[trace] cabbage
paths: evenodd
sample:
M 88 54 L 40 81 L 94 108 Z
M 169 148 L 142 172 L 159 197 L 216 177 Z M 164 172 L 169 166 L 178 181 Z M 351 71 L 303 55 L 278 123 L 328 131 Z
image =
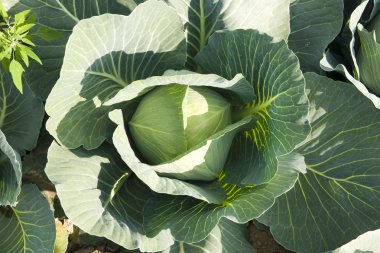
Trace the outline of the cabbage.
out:
M 185 152 L 219 131 L 228 126 L 231 122 L 230 104 L 220 95 L 214 91 L 203 87 L 193 87 L 176 84 L 166 86 L 157 88 L 143 98 L 129 123 L 130 130 L 133 138 L 138 148 L 146 160 L 152 164 L 157 164 L 168 161 Z

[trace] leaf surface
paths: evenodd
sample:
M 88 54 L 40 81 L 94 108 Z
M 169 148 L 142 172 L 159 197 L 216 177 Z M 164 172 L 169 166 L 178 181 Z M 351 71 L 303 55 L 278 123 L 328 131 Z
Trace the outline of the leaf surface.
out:
M 133 81 L 163 74 L 165 70 L 182 68 L 185 60 L 185 40 L 182 25 L 175 11 L 164 3 L 152 0 L 138 6 L 130 16 L 124 16 L 108 14 L 83 20 L 76 26 L 68 42 L 65 58 L 60 77 L 46 103 L 46 110 L 50 118 L 47 123 L 47 129 L 59 142 L 69 148 L 75 148 L 82 145 L 88 149 L 97 148 L 113 132 L 114 126 L 108 119 L 107 113 L 113 108 L 104 107 L 103 103 Z
M 320 61 L 323 57 L 324 52 L 327 47 L 340 32 L 343 21 L 343 0 L 295 0 L 290 7 L 290 23 L 291 31 L 288 42 L 289 44 L 289 48 L 298 56 L 303 72 L 310 71 L 321 73 L 320 65 Z
M 194 58 L 207 44 L 210 37 L 215 31 L 227 29 L 233 30 L 236 29 L 255 29 L 268 34 L 274 37 L 278 40 L 287 40 L 290 32 L 289 15 L 289 10 L 290 0 L 267 0 L 263 1 L 251 0 L 164 0 L 170 5 L 174 7 L 184 22 L 186 30 L 187 44 L 187 67 L 194 70 L 198 68 Z
M 200 242 L 188 244 L 181 242 L 177 242 L 171 247 L 161 253 L 176 253 L 180 252 L 189 253 L 208 253 L 212 252 L 229 253 L 234 253 L 238 252 L 245 253 L 252 253 L 256 252 L 249 242 L 247 238 L 247 229 L 246 225 L 240 225 L 228 220 L 223 218 L 216 227 L 212 230 L 210 234 L 207 238 Z
M 236 117 L 250 115 L 254 115 L 259 118 L 254 127 L 237 136 L 232 146 L 229 160 L 226 165 L 226 171 L 227 181 L 236 184 L 259 184 L 267 182 L 275 175 L 277 167 L 277 157 L 292 151 L 296 145 L 306 137 L 310 130 L 307 122 L 308 102 L 305 93 L 305 85 L 303 76 L 301 72 L 297 58 L 288 48 L 285 42 L 274 43 L 271 37 L 253 30 L 220 31 L 214 34 L 206 48 L 197 56 L 197 62 L 209 73 L 215 73 L 228 79 L 241 72 L 252 86 L 257 97 L 255 101 L 236 109 L 233 113 Z
M 275 205 L 259 218 L 259 221 L 271 227 L 271 231 L 277 241 L 289 249 L 301 252 L 320 252 L 334 249 L 346 243 L 367 231 L 377 229 L 380 225 L 380 167 L 379 163 L 380 137 L 379 133 L 380 121 L 380 113 L 367 98 L 362 95 L 355 87 L 310 73 L 305 75 L 309 92 L 308 96 L 311 104 L 310 117 L 312 132 L 306 141 L 295 150 L 305 157 L 307 172 L 300 175 L 294 188 L 290 191 L 277 199 Z
M 362 82 L 366 85 L 371 92 L 378 96 L 380 95 L 380 75 L 378 71 L 380 64 L 380 44 L 376 40 L 375 33 L 367 31 L 362 25 L 358 25 L 358 29 L 357 30 L 360 37 L 360 42 L 361 46 L 358 52 L 357 57 L 357 61 L 360 73 L 360 78 Z
M 207 237 L 210 232 L 215 228 L 222 217 L 238 223 L 244 223 L 260 216 L 270 207 L 274 204 L 275 199 L 292 188 L 298 176 L 298 172 L 305 169 L 303 158 L 297 155 L 293 154 L 288 156 L 281 156 L 278 171 L 274 178 L 267 183 L 259 186 L 247 186 L 243 188 L 223 182 L 223 178 L 219 180 L 227 194 L 227 199 L 221 204 L 211 204 L 191 197 L 166 195 L 161 194 L 148 201 L 144 210 L 144 228 L 149 236 L 153 236 L 163 229 L 169 229 L 171 233 L 176 240 L 191 243 L 200 241 Z
M 0 129 L 0 192 L 0 206 L 9 205 L 15 205 L 18 196 L 21 190 L 21 160 L 19 155 L 9 144 L 3 132 Z
M 43 100 L 45 100 L 58 79 L 65 52 L 66 44 L 74 26 L 81 20 L 106 13 L 111 13 L 128 15 L 132 11 L 126 6 L 124 6 L 116 1 L 91 0 L 77 1 L 69 1 L 47 0 L 40 1 L 30 0 L 3 0 L 5 6 L 9 8 L 9 14 L 13 15 L 22 11 L 29 10 L 38 16 L 37 24 L 40 32 L 48 33 L 54 37 L 48 35 L 43 37 L 54 38 L 53 40 L 46 41 L 42 39 L 34 39 L 36 46 L 34 50 L 42 61 L 43 65 L 32 61 L 30 66 L 26 71 L 24 75 L 29 82 L 30 87 L 37 96 Z M 32 33 L 38 34 L 38 31 Z
M 0 207 L 0 236 L 3 240 L 0 240 L 0 247 L 3 252 L 34 252 L 49 253 L 53 252 L 55 237 L 55 224 L 53 214 L 46 199 L 42 195 L 38 189 L 37 186 L 29 184 L 23 186 L 18 199 L 18 204 L 14 207 Z
M 0 128 L 6 136 L 9 143 L 13 148 L 20 152 L 24 152 L 24 150 L 31 150 L 36 146 L 39 133 L 44 115 L 44 108 L 43 104 L 32 92 L 26 84 L 22 95 L 13 84 L 9 74 L 0 71 Z
M 142 227 L 143 213 L 143 208 L 147 199 L 156 196 L 141 181 L 136 178 L 120 158 L 115 149 L 110 144 L 105 144 L 98 148 L 90 151 L 84 149 L 68 150 L 53 142 L 49 150 L 46 173 L 55 186 L 62 206 L 68 218 L 82 230 L 92 235 L 106 238 L 128 249 L 135 249 L 139 248 L 143 251 L 155 251 L 164 250 L 174 243 L 172 237 L 165 231 L 161 231 L 156 238 L 148 238 L 145 234 Z

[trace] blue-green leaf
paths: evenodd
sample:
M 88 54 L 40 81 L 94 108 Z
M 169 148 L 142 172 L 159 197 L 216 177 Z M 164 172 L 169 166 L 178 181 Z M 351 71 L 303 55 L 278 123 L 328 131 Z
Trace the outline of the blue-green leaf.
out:
M 256 100 L 234 111 L 235 117 L 250 115 L 255 115 L 259 118 L 256 123 L 255 127 L 237 136 L 231 149 L 230 157 L 226 165 L 226 171 L 227 181 L 237 184 L 260 184 L 268 181 L 275 175 L 277 167 L 277 157 L 292 151 L 296 145 L 306 137 L 310 130 L 307 122 L 308 102 L 305 93 L 305 85 L 303 76 L 301 72 L 297 58 L 288 48 L 285 42 L 274 43 L 272 37 L 252 30 L 219 31 L 212 36 L 207 46 L 196 58 L 198 63 L 209 73 L 215 73 L 229 79 L 241 72 L 252 86 L 257 96 Z
M 27 85 L 25 85 L 23 94 L 20 93 L 13 84 L 10 75 L 0 70 L 0 128 L 6 136 L 9 143 L 15 150 L 22 153 L 26 150 L 32 150 L 36 145 L 42 122 L 44 115 L 44 108 L 43 104 L 31 91 Z
M 37 186 L 28 184 L 30 185 L 24 185 L 18 199 L 18 204 L 14 207 L 0 207 L 0 247 L 2 252 L 28 252 L 49 253 L 53 252 L 55 237 L 55 224 L 53 214 L 47 201 L 38 190 Z
M 258 219 L 259 221 L 271 227 L 271 231 L 275 239 L 287 248 L 299 252 L 322 252 L 334 249 L 346 243 L 367 231 L 380 228 L 380 133 L 380 113 L 367 98 L 360 93 L 355 87 L 310 73 L 305 75 L 311 104 L 310 117 L 312 132 L 306 141 L 295 150 L 305 157 L 307 172 L 300 175 L 294 188 L 290 191 L 277 199 L 276 204 Z
M 162 230 L 169 229 L 174 238 L 179 241 L 183 241 L 187 243 L 197 242 L 206 238 L 211 231 L 215 228 L 221 218 L 224 217 L 235 222 L 244 223 L 260 216 L 270 207 L 274 204 L 275 199 L 292 188 L 298 176 L 298 172 L 305 169 L 303 158 L 296 154 L 284 156 L 279 158 L 279 167 L 274 178 L 267 183 L 259 186 L 247 186 L 243 188 L 223 182 L 223 177 L 220 178 L 220 182 L 227 194 L 227 199 L 221 204 L 211 204 L 191 197 L 166 195 L 160 194 L 148 201 L 144 210 L 144 228 L 148 236 L 154 236 Z
M 103 106 L 103 103 L 133 81 L 164 73 L 168 69 L 179 69 L 183 67 L 186 58 L 185 39 L 182 24 L 174 10 L 161 1 L 152 0 L 138 6 L 130 16 L 124 16 L 107 14 L 80 21 L 76 27 L 68 42 L 60 78 L 54 87 L 46 103 L 46 111 L 50 117 L 47 123 L 47 129 L 59 142 L 69 148 L 75 148 L 82 145 L 88 149 L 96 148 L 113 132 L 114 126 L 110 121 L 107 114 L 112 108 Z
M 139 180 L 128 168 L 120 158 L 115 149 L 110 144 L 105 144 L 98 148 L 90 151 L 83 149 L 69 150 L 54 143 L 49 147 L 48 158 L 48 163 L 45 170 L 46 174 L 56 187 L 57 193 L 66 215 L 74 224 L 84 231 L 92 235 L 106 238 L 128 249 L 139 249 L 152 252 L 166 249 L 174 243 L 172 238 L 167 231 L 161 231 L 154 239 L 146 236 L 142 226 L 143 218 L 143 207 L 149 198 L 155 197 L 154 193 Z
M 320 61 L 326 48 L 340 32 L 343 21 L 343 0 L 294 0 L 290 7 L 290 23 L 291 31 L 288 42 L 289 44 L 289 48 L 298 56 L 303 72 L 310 71 L 319 73 L 322 71 L 320 67 Z
M 229 29 L 229 30 L 240 29 L 255 29 L 268 34 L 274 37 L 278 40 L 287 40 L 290 32 L 289 11 L 290 0 L 211 0 L 164 0 L 170 5 L 174 7 L 182 19 L 186 29 L 187 45 L 187 67 L 194 70 L 198 68 L 194 58 L 207 44 L 210 37 L 215 31 Z
M 31 88 L 38 97 L 45 100 L 58 79 L 63 60 L 66 45 L 69 37 L 72 32 L 73 28 L 80 20 L 107 13 L 111 13 L 129 15 L 131 11 L 128 7 L 124 6 L 116 1 L 93 0 L 73 1 L 66 1 L 46 0 L 42 1 L 28 0 L 2 0 L 9 9 L 9 14 L 13 15 L 22 11 L 29 10 L 38 16 L 37 28 L 45 28 L 55 31 L 54 40 L 50 41 L 43 39 L 34 39 L 36 46 L 34 50 L 44 64 L 41 65 L 36 62 L 31 62 L 31 65 L 24 74 Z
M 21 190 L 21 160 L 19 154 L 9 145 L 5 136 L 0 129 L 0 206 L 7 205 L 14 205 Z
M 237 224 L 224 218 L 220 220 L 218 225 L 213 229 L 208 237 L 200 242 L 192 243 L 175 242 L 175 244 L 161 253 L 176 253 L 180 252 L 187 253 L 208 253 L 212 252 L 229 253 L 254 253 L 256 252 L 252 246 L 249 242 L 247 236 L 247 229 L 246 225 Z
M 376 41 L 376 37 L 374 32 L 368 32 L 363 26 L 359 24 L 357 30 L 360 38 L 360 42 L 361 46 L 357 54 L 357 62 L 360 73 L 360 79 L 368 88 L 372 92 L 376 95 L 380 97 L 380 75 L 379 71 L 380 65 L 380 43 Z

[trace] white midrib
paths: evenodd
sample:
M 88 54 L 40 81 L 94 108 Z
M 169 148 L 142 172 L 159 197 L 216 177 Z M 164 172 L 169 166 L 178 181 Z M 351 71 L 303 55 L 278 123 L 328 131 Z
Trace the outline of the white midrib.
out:
M 69 11 L 59 0 L 56 0 L 57 4 L 59 5 L 62 10 L 63 11 L 72 19 L 73 19 L 77 24 L 80 20 Z
M 107 78 L 116 83 L 122 88 L 126 87 L 129 84 L 120 78 L 118 78 L 110 74 L 106 73 L 91 71 L 86 71 L 87 74 L 89 74 L 102 77 Z
M 184 246 L 183 242 L 179 242 L 179 253 L 185 253 Z
M 204 0 L 200 0 L 200 48 L 199 52 L 200 51 L 206 46 L 206 39 L 207 41 L 206 34 L 206 30 L 205 19 L 206 19 L 204 11 Z
M 20 225 L 20 227 L 22 231 L 23 243 L 24 247 L 23 245 L 23 252 L 26 253 L 27 248 L 26 245 L 26 238 L 27 236 L 23 226 L 22 227 L 22 222 L 20 218 L 17 213 L 17 212 L 18 211 L 13 208 L 11 208 L 17 219 Z

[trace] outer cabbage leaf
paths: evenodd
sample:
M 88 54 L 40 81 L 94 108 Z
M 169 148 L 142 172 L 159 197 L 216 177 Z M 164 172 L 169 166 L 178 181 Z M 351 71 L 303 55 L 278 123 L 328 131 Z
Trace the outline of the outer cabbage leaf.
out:
M 379 133 L 380 121 L 380 113 L 367 98 L 360 93 L 355 87 L 310 73 L 305 75 L 311 104 L 310 117 L 312 132 L 306 141 L 295 150 L 305 157 L 307 173 L 300 175 L 294 188 L 276 200 L 276 204 L 259 218 L 259 221 L 271 227 L 271 231 L 277 241 L 289 249 L 299 252 L 321 252 L 334 249 L 346 243 L 369 230 L 378 229 L 380 225 L 380 160 L 380 137 Z
M 187 66 L 191 69 L 196 69 L 197 67 L 194 57 L 206 46 L 209 38 L 215 31 L 227 29 L 231 30 L 236 29 L 255 29 L 266 33 L 279 40 L 287 40 L 290 32 L 289 15 L 289 10 L 290 0 L 165 0 L 167 3 L 175 8 L 185 24 L 187 41 L 187 55 L 188 53 Z
M 210 234 L 207 238 L 200 242 L 188 244 L 181 242 L 176 242 L 173 246 L 165 250 L 161 253 L 176 253 L 180 252 L 189 253 L 207 253 L 211 252 L 226 253 L 234 253 L 238 252 L 245 253 L 252 253 L 256 252 L 247 239 L 247 229 L 245 225 L 240 225 L 223 218 L 216 227 L 212 230 Z
M 161 75 L 165 70 L 182 68 L 186 57 L 185 40 L 182 24 L 174 10 L 162 2 L 152 0 L 137 6 L 130 16 L 123 16 L 107 14 L 80 21 L 75 28 L 68 42 L 60 78 L 50 94 L 46 104 L 46 110 L 50 117 L 47 123 L 47 129 L 59 142 L 69 148 L 76 148 L 82 145 L 88 149 L 96 148 L 113 132 L 114 126 L 109 120 L 107 114 L 110 109 L 101 105 L 123 88 L 133 81 L 156 75 Z
M 161 194 L 148 201 L 144 210 L 144 228 L 148 236 L 153 236 L 165 229 L 169 229 L 171 233 L 176 240 L 191 243 L 200 241 L 207 237 L 210 232 L 217 226 L 219 220 L 223 217 L 238 223 L 245 223 L 250 220 L 261 216 L 267 209 L 273 205 L 276 198 L 292 188 L 298 176 L 298 171 L 305 171 L 305 166 L 303 157 L 295 154 L 280 157 L 279 167 L 274 178 L 267 183 L 259 186 L 247 186 L 244 188 L 225 183 L 221 177 L 220 182 L 227 194 L 227 199 L 221 204 L 208 204 L 207 202 L 190 197 L 165 195 Z
M 167 231 L 162 231 L 154 238 L 148 238 L 145 234 L 142 227 L 143 213 L 143 208 L 147 200 L 155 196 L 153 192 L 132 174 L 111 145 L 105 143 L 100 148 L 89 151 L 84 149 L 68 150 L 54 142 L 49 149 L 48 158 L 48 163 L 45 170 L 47 175 L 56 187 L 57 193 L 66 215 L 74 224 L 84 231 L 92 235 L 106 238 L 128 249 L 139 249 L 152 252 L 166 249 L 175 242 Z
M 21 160 L 19 154 L 9 145 L 5 136 L 0 129 L 0 205 L 14 205 L 21 190 Z
M 3 252 L 34 252 L 49 253 L 53 252 L 55 237 L 55 224 L 53 214 L 46 200 L 38 190 L 37 186 L 29 184 L 23 186 L 18 199 L 18 204 L 14 207 L 0 207 L 0 239 L 0 247 Z
M 215 228 L 211 232 L 209 236 L 200 242 L 192 243 L 175 242 L 171 247 L 159 252 L 162 253 L 176 253 L 180 252 L 185 253 L 208 253 L 212 252 L 223 253 L 254 253 L 256 252 L 248 240 L 247 235 L 247 226 L 235 223 L 223 218 Z M 127 250 L 121 250 L 120 253 L 141 253 L 137 250 L 133 251 Z
M 305 93 L 305 85 L 303 76 L 301 72 L 297 58 L 288 48 L 285 42 L 273 43 L 271 37 L 253 30 L 218 31 L 211 37 L 208 46 L 195 58 L 201 67 L 210 73 L 215 73 L 228 79 L 241 72 L 253 87 L 257 98 L 253 103 L 248 104 L 239 110 L 235 110 L 235 115 L 255 115 L 259 118 L 254 127 L 236 137 L 231 150 L 230 157 L 226 165 L 226 173 L 227 181 L 236 184 L 259 184 L 267 182 L 276 174 L 278 157 L 293 150 L 296 144 L 305 139 L 310 129 L 306 119 L 308 111 L 308 102 Z
M 29 82 L 30 87 L 39 98 L 45 100 L 58 79 L 64 56 L 66 44 L 74 26 L 81 20 L 106 13 L 111 13 L 129 15 L 133 6 L 126 6 L 116 1 L 93 0 L 73 1 L 43 0 L 44 1 L 26 0 L 3 0 L 5 7 L 9 9 L 9 13 L 13 15 L 25 10 L 30 10 L 38 16 L 37 22 L 39 31 L 34 31 L 34 33 L 41 33 L 52 37 L 53 40 L 47 41 L 40 39 L 36 39 L 33 41 L 37 46 L 33 49 L 42 61 L 43 66 L 36 62 L 30 62 L 30 67 L 26 69 L 24 76 Z
M 111 106 L 129 101 L 145 94 L 155 87 L 176 83 L 178 84 L 209 87 L 214 88 L 227 99 L 228 99 L 233 106 L 237 106 L 251 102 L 256 98 L 253 88 L 241 74 L 237 74 L 229 80 L 214 74 L 200 74 L 185 70 L 177 71 L 167 70 L 162 77 L 153 77 L 133 82 L 133 85 L 127 86 L 118 92 L 115 96 L 104 103 L 105 106 Z
M 231 99 L 231 103 L 237 105 L 246 103 L 253 100 L 255 96 L 252 88 L 246 80 L 240 75 L 238 75 L 230 81 L 216 75 L 203 75 L 185 71 L 174 72 L 172 71 L 161 77 L 154 77 L 134 82 L 122 90 L 105 104 L 110 105 L 123 102 L 129 104 L 124 111 L 124 117 L 121 109 L 110 113 L 111 118 L 117 125 L 113 138 L 113 142 L 122 158 L 140 179 L 156 192 L 177 195 L 186 195 L 214 203 L 221 203 L 226 197 L 224 192 L 217 181 L 218 178 L 221 173 L 233 139 L 236 133 L 240 132 L 249 127 L 256 120 L 252 117 L 248 117 L 240 121 L 230 125 L 213 135 L 209 138 L 183 154 L 165 163 L 153 166 L 145 163 L 134 149 L 133 141 L 128 134 L 129 130 L 124 126 L 130 119 L 134 111 L 134 105 L 133 100 L 137 99 L 155 87 L 164 85 L 177 84 L 210 87 L 216 88 Z M 188 180 L 187 182 L 181 180 Z
M 7 138 L 10 145 L 16 150 L 23 153 L 26 150 L 31 150 L 36 146 L 39 133 L 42 123 L 44 115 L 44 108 L 43 104 L 31 91 L 27 85 L 24 85 L 24 92 L 22 95 L 13 84 L 10 75 L 1 70 L 0 71 L 0 128 Z
M 297 0 L 292 2 L 290 9 L 290 23 L 291 31 L 288 42 L 289 44 L 289 48 L 296 54 L 299 59 L 301 67 L 304 72 L 307 71 L 321 72 L 319 61 L 323 58 L 323 54 L 328 45 L 338 34 L 340 32 L 343 21 L 343 0 Z

